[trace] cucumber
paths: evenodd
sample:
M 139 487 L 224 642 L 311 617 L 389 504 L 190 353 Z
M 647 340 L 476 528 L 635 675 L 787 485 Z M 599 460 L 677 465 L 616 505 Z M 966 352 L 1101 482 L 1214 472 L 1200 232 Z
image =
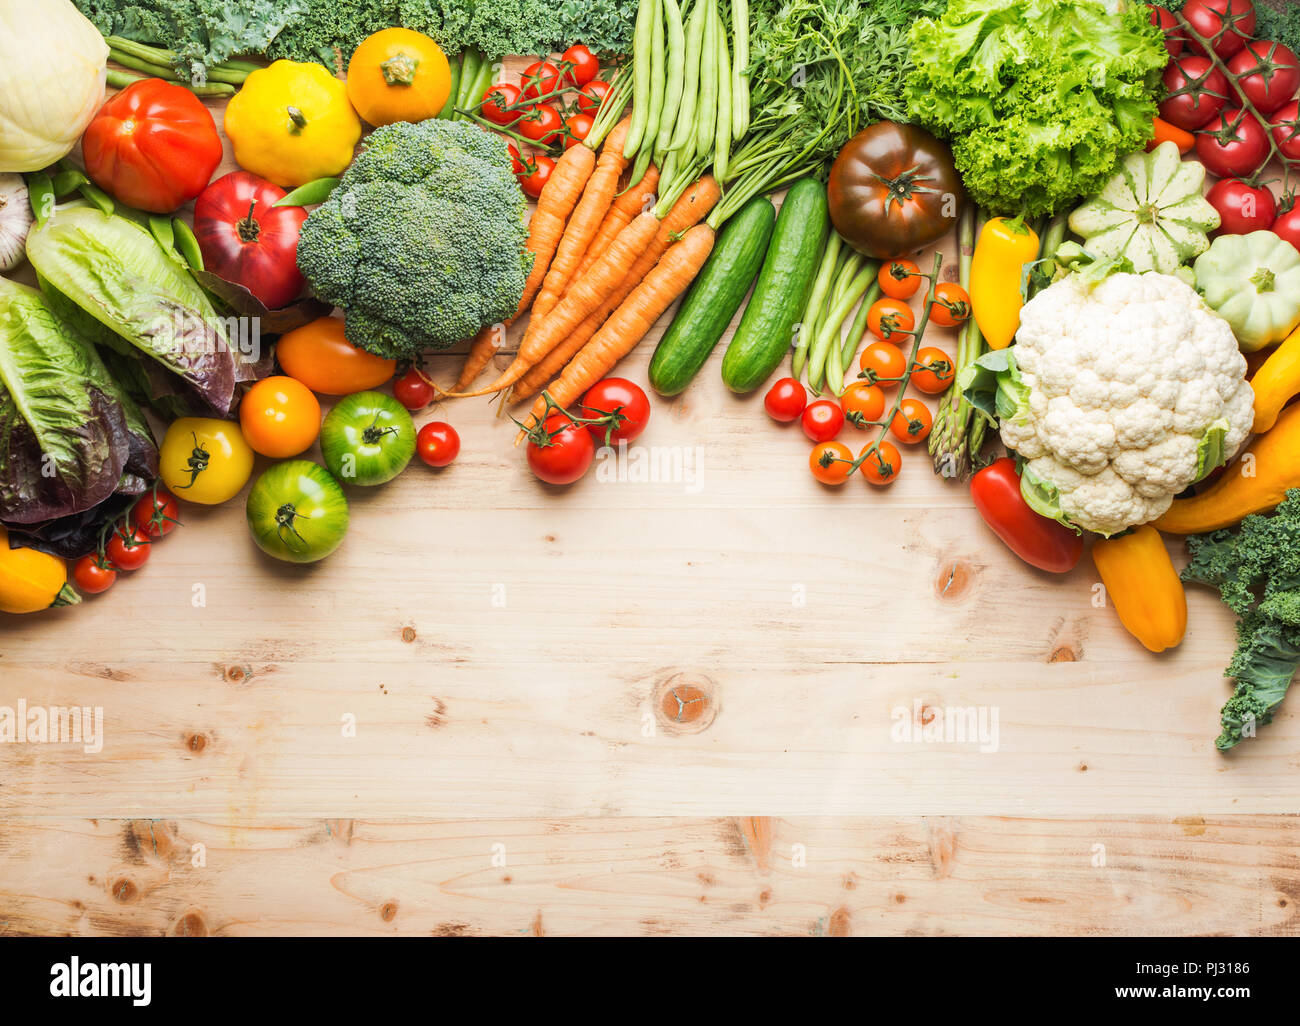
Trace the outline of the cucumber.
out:
M 724 226 L 708 260 L 691 287 L 655 351 L 649 367 L 649 382 L 658 394 L 671 397 L 683 391 L 707 360 L 742 302 L 763 262 L 776 218 L 775 207 L 766 197 L 758 196 L 746 203 Z
M 724 356 L 721 373 L 725 385 L 734 392 L 747 393 L 762 385 L 780 364 L 793 344 L 795 326 L 801 317 L 826 241 L 830 223 L 825 185 L 814 178 L 797 180 L 788 190 L 773 230 L 771 242 L 752 296 L 736 332 Z

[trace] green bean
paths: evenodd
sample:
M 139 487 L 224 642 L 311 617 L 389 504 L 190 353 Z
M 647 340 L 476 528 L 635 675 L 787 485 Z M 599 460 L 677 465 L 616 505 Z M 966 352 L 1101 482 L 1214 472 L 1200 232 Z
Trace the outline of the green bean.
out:
M 685 67 L 685 36 L 680 7 L 677 0 L 662 0 L 666 17 L 667 48 L 666 55 L 666 90 L 654 147 L 656 159 L 662 164 L 674 131 L 684 89 Z
M 666 35 L 665 22 L 663 16 L 657 16 L 653 25 L 652 44 L 650 107 L 642 142 L 642 149 L 653 153 L 661 124 L 663 108 L 666 96 Z M 663 0 L 658 0 L 657 5 L 661 14 Z
M 625 141 L 623 153 L 625 158 L 629 159 L 636 155 L 646 134 L 650 111 L 651 83 L 655 27 L 659 22 L 659 0 L 641 0 L 638 6 L 633 43 L 633 104 L 632 119 Z
M 686 43 L 683 90 L 676 123 L 667 149 L 679 152 L 681 164 L 689 163 L 695 152 L 695 120 L 697 109 L 704 29 L 706 22 L 707 8 L 704 0 L 696 0 L 686 23 Z
M 106 84 L 113 88 L 124 89 L 134 84 L 146 80 L 143 76 L 137 75 L 118 69 L 109 68 L 106 74 Z
M 792 363 L 792 374 L 796 379 L 800 378 L 806 362 L 812 338 L 815 333 L 819 314 L 839 259 L 842 240 L 837 232 L 831 231 L 799 326 L 799 332 Z
M 172 222 L 175 235 L 175 246 L 177 250 L 193 270 L 200 271 L 206 269 L 199 244 L 189 224 L 177 216 Z
M 117 50 L 110 50 L 110 58 L 124 67 L 145 73 L 149 77 L 159 78 L 188 89 L 198 97 L 231 97 L 237 91 L 235 85 L 223 82 L 216 82 L 200 85 L 195 85 L 178 77 L 172 68 L 153 64 Z
M 55 196 L 61 198 L 77 191 L 89 181 L 85 174 L 75 167 L 66 167 L 64 161 L 59 161 L 60 169 L 53 179 L 53 187 Z
M 857 354 L 857 348 L 866 331 L 870 309 L 880 294 L 880 287 L 878 281 L 872 284 L 859 304 L 859 308 L 850 326 L 848 335 L 844 340 L 841 355 L 842 372 L 847 374 Z
M 275 203 L 273 207 L 300 207 L 322 203 L 327 200 L 340 183 L 340 179 L 335 177 L 325 177 L 304 184 L 293 190 Z
M 725 182 L 727 176 L 732 124 L 732 100 L 731 96 L 732 80 L 729 58 L 727 34 L 719 12 L 715 6 L 714 13 L 718 52 L 718 62 L 717 75 L 718 93 L 714 151 L 714 176 L 720 185 Z
M 458 86 L 455 105 L 457 112 L 451 116 L 457 120 L 467 120 L 467 116 L 458 112 L 472 106 L 477 107 L 482 98 L 481 94 L 471 99 L 471 93 L 485 62 L 481 54 L 475 49 L 471 48 L 462 53 L 460 78 Z
M 51 176 L 46 173 L 42 172 L 26 176 L 29 202 L 37 225 L 42 225 L 52 213 L 57 203 Z
M 647 145 L 643 145 L 638 152 L 630 175 L 628 189 L 636 186 L 643 178 L 653 156 L 653 147 L 649 145 L 647 139 Z
M 715 142 L 715 121 L 717 110 L 718 77 L 717 72 L 717 30 L 720 23 L 714 0 L 699 0 L 707 7 L 702 50 L 696 132 L 696 154 L 706 157 L 712 153 Z
M 810 364 L 810 377 L 816 377 L 819 384 L 823 376 L 832 394 L 839 395 L 843 389 L 843 370 L 840 351 L 842 326 L 848 314 L 863 296 L 878 271 L 878 265 L 855 252 L 845 269 L 836 301 L 828 308 L 825 322 L 815 342 Z
M 748 131 L 750 119 L 750 99 L 748 69 L 749 59 L 749 23 L 748 0 L 732 0 L 732 21 L 734 41 L 734 49 L 732 69 L 732 137 L 736 140 L 742 139 Z

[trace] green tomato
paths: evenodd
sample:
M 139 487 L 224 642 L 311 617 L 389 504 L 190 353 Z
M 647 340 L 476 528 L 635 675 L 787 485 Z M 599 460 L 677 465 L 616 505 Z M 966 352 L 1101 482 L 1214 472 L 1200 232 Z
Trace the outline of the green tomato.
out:
M 287 562 L 308 563 L 320 560 L 332 553 L 342 541 L 349 525 L 349 510 L 342 488 L 326 470 L 314 462 L 303 460 L 290 460 L 270 466 L 255 482 L 247 498 L 246 517 L 254 541 L 267 554 Z
M 354 393 L 340 400 L 327 415 L 321 429 L 320 443 L 326 465 L 334 476 L 345 483 L 372 486 L 390 481 L 408 465 L 415 452 L 416 433 L 410 413 L 393 397 L 374 391 Z

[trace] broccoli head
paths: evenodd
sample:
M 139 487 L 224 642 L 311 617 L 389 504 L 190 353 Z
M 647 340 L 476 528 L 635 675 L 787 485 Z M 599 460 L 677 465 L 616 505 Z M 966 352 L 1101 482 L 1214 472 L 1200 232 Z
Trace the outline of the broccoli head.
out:
M 426 349 L 443 349 L 515 314 L 533 258 L 525 248 L 527 204 L 514 176 L 504 140 L 467 122 L 430 120 L 419 123 L 397 123 L 374 131 L 328 201 L 311 214 L 302 227 L 297 253 L 298 265 L 317 296 L 345 311 L 346 336 L 352 344 L 386 358 L 408 357 Z

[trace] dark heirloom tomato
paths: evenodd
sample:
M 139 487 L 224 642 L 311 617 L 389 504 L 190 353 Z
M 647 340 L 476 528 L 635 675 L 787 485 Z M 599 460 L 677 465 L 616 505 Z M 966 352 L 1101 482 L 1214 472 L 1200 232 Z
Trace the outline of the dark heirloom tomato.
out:
M 1082 555 L 1083 539 L 1080 535 L 1056 521 L 1042 516 L 1029 507 L 1021 494 L 1020 479 L 1014 459 L 1002 457 L 974 475 L 971 482 L 971 494 L 976 508 L 986 523 L 1016 555 L 1031 565 L 1048 572 L 1065 573 L 1074 568 Z
M 880 260 L 906 254 L 937 241 L 954 228 L 965 194 L 948 146 L 920 127 L 881 121 L 861 131 L 846 144 L 837 157 L 829 175 L 828 194 L 831 219 L 840 235 L 863 254 Z

